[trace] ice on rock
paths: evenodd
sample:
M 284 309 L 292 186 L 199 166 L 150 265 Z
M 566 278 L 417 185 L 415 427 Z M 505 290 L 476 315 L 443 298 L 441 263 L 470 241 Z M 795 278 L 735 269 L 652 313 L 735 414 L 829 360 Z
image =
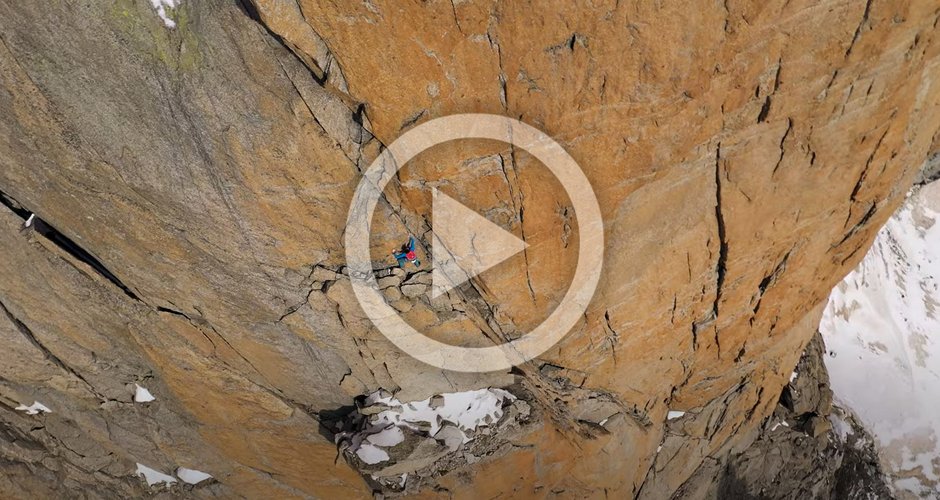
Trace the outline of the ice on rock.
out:
M 136 475 L 143 476 L 149 486 L 153 486 L 162 483 L 169 485 L 178 482 L 175 478 L 139 463 L 137 463 Z
M 443 421 L 454 422 L 460 430 L 472 431 L 481 426 L 495 424 L 502 416 L 502 406 L 504 401 L 512 401 L 516 398 L 506 391 L 499 389 L 482 389 L 478 390 L 443 394 L 443 405 L 439 399 L 431 398 L 421 401 L 402 403 L 383 391 L 379 391 L 367 397 L 366 406 L 381 405 L 390 409 L 378 413 L 374 424 L 385 426 L 390 425 L 409 427 L 416 430 L 422 427 L 428 427 L 428 435 L 435 436 L 440 429 Z
M 151 402 L 157 399 L 147 389 L 135 383 L 135 392 L 134 401 L 138 403 L 142 403 Z
M 404 436 L 401 428 L 391 425 L 377 433 L 368 435 L 365 440 L 376 446 L 387 447 L 392 447 L 404 441 Z
M 389 460 L 389 456 L 387 452 L 381 448 L 368 443 L 361 443 L 356 451 L 357 456 L 365 463 L 371 465 L 377 464 Z
M 829 417 L 834 431 L 844 443 L 847 440 L 848 436 L 853 435 L 854 431 L 851 425 L 838 415 L 834 413 Z
M 50 409 L 37 401 L 35 401 L 31 406 L 21 405 L 15 408 L 16 410 L 21 411 L 25 411 L 29 415 L 35 415 L 41 413 L 51 413 Z
M 682 417 L 687 413 L 683 411 L 669 411 L 667 414 L 667 420 L 672 420 L 677 419 Z
M 174 9 L 179 6 L 180 0 L 151 0 L 151 4 L 156 11 L 158 15 L 163 21 L 167 28 L 173 28 L 176 26 L 176 22 L 169 17 L 169 9 Z
M 181 467 L 176 470 L 176 476 L 185 483 L 194 485 L 206 480 L 213 478 L 213 476 L 207 473 L 200 471 Z
M 349 452 L 354 454 L 364 463 L 372 465 L 391 460 L 388 451 L 406 440 L 405 431 L 427 436 L 443 443 L 448 451 L 455 451 L 463 444 L 473 439 L 473 433 L 481 427 L 494 425 L 503 417 L 503 404 L 517 400 L 510 392 L 499 389 L 482 389 L 470 391 L 440 394 L 421 401 L 401 402 L 389 393 L 381 390 L 368 396 L 359 412 L 367 419 L 359 432 L 339 434 L 336 440 L 349 442 Z

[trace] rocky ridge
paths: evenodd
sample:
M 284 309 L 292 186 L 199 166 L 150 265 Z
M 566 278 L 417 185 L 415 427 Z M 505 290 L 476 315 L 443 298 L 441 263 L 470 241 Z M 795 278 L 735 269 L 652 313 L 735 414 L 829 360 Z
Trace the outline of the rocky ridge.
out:
M 826 352 L 822 338 L 818 333 L 813 338 L 800 360 L 774 411 L 761 427 L 757 438 L 750 447 L 727 457 L 715 491 L 709 494 L 713 498 L 796 499 L 806 498 L 823 499 L 886 499 L 893 498 L 880 465 L 873 438 L 850 411 L 833 404 L 833 396 L 823 359 Z

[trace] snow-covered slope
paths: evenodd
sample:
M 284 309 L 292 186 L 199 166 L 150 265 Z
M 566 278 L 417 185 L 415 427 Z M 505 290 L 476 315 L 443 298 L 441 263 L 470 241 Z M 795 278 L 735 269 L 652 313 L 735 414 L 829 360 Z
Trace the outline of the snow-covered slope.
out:
M 882 462 L 890 475 L 899 498 L 940 498 L 940 290 L 940 182 L 934 182 L 913 193 L 881 231 L 863 262 L 834 289 L 820 327 L 829 351 L 826 360 L 835 396 L 856 412 L 878 441 Z

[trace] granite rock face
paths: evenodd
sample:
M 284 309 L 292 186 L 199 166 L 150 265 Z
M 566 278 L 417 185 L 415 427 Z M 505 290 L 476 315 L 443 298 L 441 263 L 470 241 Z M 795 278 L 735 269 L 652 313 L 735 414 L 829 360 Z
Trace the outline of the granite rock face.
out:
M 709 495 L 720 498 L 800 499 L 804 498 L 853 499 L 892 499 L 874 444 L 874 440 L 850 412 L 833 404 L 833 396 L 823 358 L 825 351 L 822 338 L 818 333 L 813 338 L 800 360 L 773 413 L 760 429 L 760 434 L 751 446 L 742 452 L 731 454 L 724 463 L 724 467 L 714 491 Z
M 353 410 L 355 398 L 383 389 L 404 402 L 488 387 L 507 387 L 532 410 L 487 456 L 458 460 L 414 485 L 413 495 L 487 497 L 500 495 L 641 497 L 704 496 L 717 485 L 716 465 L 753 442 L 816 328 L 828 292 L 863 256 L 877 230 L 899 204 L 925 158 L 940 149 L 940 47 L 937 3 L 927 0 L 879 1 L 602 2 L 580 9 L 567 2 L 323 2 L 315 0 L 185 0 L 165 9 L 166 23 L 146 0 L 4 2 L 0 26 L 0 333 L 5 351 L 0 362 L 0 496 L 55 496 L 82 490 L 87 497 L 135 496 L 150 490 L 166 496 L 370 497 L 375 486 L 340 456 L 329 425 Z M 430 368 L 399 351 L 375 330 L 356 303 L 345 268 L 343 238 L 349 201 L 365 167 L 404 130 L 436 117 L 471 111 L 517 117 L 557 139 L 583 168 L 603 208 L 605 241 L 601 283 L 581 322 L 552 351 L 508 373 L 466 374 Z M 530 243 L 528 249 L 438 301 L 419 293 L 429 258 L 419 273 L 383 270 L 383 294 L 412 325 L 439 341 L 480 347 L 519 337 L 543 320 L 563 296 L 577 258 L 578 225 L 564 189 L 529 155 L 501 144 L 453 142 L 428 151 L 406 167 L 385 193 L 370 241 L 378 269 L 394 265 L 389 253 L 414 234 L 423 258 L 431 246 L 431 187 L 439 189 Z M 208 472 L 213 480 L 151 489 L 134 474 L 137 462 L 168 474 L 181 467 Z M 134 403 L 135 384 L 148 388 L 155 401 Z M 15 409 L 36 401 L 52 410 L 31 415 Z

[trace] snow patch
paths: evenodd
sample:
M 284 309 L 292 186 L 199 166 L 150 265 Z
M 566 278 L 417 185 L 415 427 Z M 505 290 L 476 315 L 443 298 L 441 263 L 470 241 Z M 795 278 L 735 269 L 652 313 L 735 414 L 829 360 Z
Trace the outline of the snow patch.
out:
M 515 397 L 508 392 L 500 389 L 482 389 L 471 391 L 448 393 L 421 401 L 402 403 L 384 391 L 378 391 L 367 398 L 366 405 L 382 405 L 390 409 L 380 412 L 372 421 L 373 429 L 378 428 L 383 430 L 391 426 L 404 426 L 418 431 L 423 425 L 430 425 L 429 435 L 434 437 L 441 428 L 443 421 L 453 422 L 461 431 L 472 431 L 483 425 L 490 425 L 496 423 L 502 415 L 502 401 L 514 401 Z M 464 432 L 464 442 L 471 440 Z
M 390 426 L 375 434 L 371 434 L 366 437 L 366 441 L 375 446 L 390 447 L 397 445 L 404 441 L 404 435 L 400 427 L 394 426 Z
M 792 383 L 798 378 L 798 373 L 797 371 L 793 371 L 789 379 L 789 383 L 793 384 Z
M 176 470 L 176 476 L 185 483 L 194 485 L 206 480 L 213 478 L 213 476 L 207 473 L 196 470 L 180 467 Z
M 833 412 L 829 418 L 833 428 L 833 430 L 842 442 L 846 442 L 848 437 L 849 436 L 854 435 L 854 428 L 840 416 Z
M 834 392 L 871 432 L 877 444 L 880 458 L 897 491 L 917 496 L 936 489 L 940 483 L 940 403 L 940 335 L 940 236 L 940 182 L 934 182 L 913 193 L 880 231 L 866 257 L 832 292 L 820 326 L 829 354 L 825 359 Z
M 421 401 L 402 402 L 385 391 L 381 390 L 369 395 L 363 403 L 361 411 L 367 419 L 360 431 L 337 434 L 337 442 L 348 441 L 348 450 L 369 466 L 391 460 L 387 450 L 405 441 L 405 430 L 422 433 L 452 443 L 456 447 L 473 439 L 473 434 L 479 427 L 495 425 L 503 415 L 503 404 L 517 400 L 511 393 L 501 389 L 481 389 L 470 391 L 440 394 Z
M 37 401 L 34 401 L 33 405 L 28 406 L 24 405 L 20 405 L 14 409 L 21 411 L 25 411 L 29 415 L 35 415 L 41 413 L 51 413 L 51 410 L 49 408 Z
M 356 451 L 356 455 L 365 463 L 371 465 L 390 460 L 390 458 L 386 451 L 379 447 L 366 442 L 361 443 Z
M 667 420 L 672 420 L 677 419 L 682 417 L 687 413 L 683 411 L 669 411 L 667 414 Z
M 149 486 L 153 486 L 157 484 L 164 483 L 167 485 L 173 484 L 177 482 L 175 478 L 139 463 L 137 463 L 136 475 L 143 476 Z
M 151 394 L 149 390 L 135 383 L 135 392 L 134 401 L 138 403 L 144 403 L 154 401 L 156 398 Z
M 35 213 L 31 213 L 29 217 L 25 222 L 24 224 L 24 228 L 27 228 L 31 226 L 35 218 Z
M 181 0 L 151 0 L 151 4 L 156 11 L 158 15 L 163 21 L 168 28 L 173 28 L 176 26 L 176 22 L 169 17 L 170 9 L 174 9 L 178 7 Z
M 777 428 L 781 426 L 789 428 L 789 424 L 785 421 L 782 421 L 777 423 L 771 427 L 770 432 L 774 432 Z

